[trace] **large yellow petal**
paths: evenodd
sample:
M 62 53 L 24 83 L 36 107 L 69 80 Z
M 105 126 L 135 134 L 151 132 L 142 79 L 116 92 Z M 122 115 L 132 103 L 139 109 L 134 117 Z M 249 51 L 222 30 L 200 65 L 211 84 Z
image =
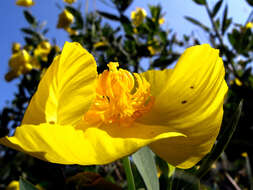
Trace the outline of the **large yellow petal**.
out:
M 25 113 L 22 123 L 23 124 L 58 123 L 63 125 L 68 124 L 73 125 L 77 123 L 85 112 L 88 110 L 92 101 L 95 96 L 95 80 L 97 76 L 96 65 L 95 61 L 92 55 L 82 48 L 80 44 L 76 43 L 70 43 L 66 42 L 61 55 L 56 57 L 41 80 L 37 90 L 30 103 Z
M 184 135 L 176 132 L 170 131 L 165 127 L 161 126 L 150 126 L 147 129 L 145 125 L 125 126 L 116 126 L 92 127 L 81 124 L 78 128 L 68 125 L 46 124 L 39 125 L 22 125 L 21 127 L 17 127 L 14 137 L 8 137 L 0 138 L 0 143 L 14 149 L 25 152 L 37 158 L 55 163 L 66 164 L 93 165 L 94 164 L 104 164 L 109 163 L 122 157 L 130 154 L 142 147 L 156 140 L 166 138 L 166 139 Z
M 142 73 L 151 84 L 151 92 L 155 99 L 155 101 L 151 111 L 137 121 L 147 125 L 158 125 L 167 126 L 169 130 L 177 131 L 181 133 L 186 134 L 187 138 L 177 137 L 178 138 L 160 140 L 151 144 L 152 150 L 170 163 L 181 168 L 188 168 L 194 165 L 206 154 L 211 150 L 219 131 L 223 114 L 223 102 L 228 88 L 224 78 L 224 68 L 222 60 L 219 56 L 219 51 L 212 48 L 208 44 L 196 46 L 187 49 L 181 57 L 173 70 L 155 71 L 150 71 Z

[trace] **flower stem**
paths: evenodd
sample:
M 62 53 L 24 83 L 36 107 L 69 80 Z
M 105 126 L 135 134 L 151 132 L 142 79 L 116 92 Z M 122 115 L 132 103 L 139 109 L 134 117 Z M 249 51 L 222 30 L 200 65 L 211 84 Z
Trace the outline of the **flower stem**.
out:
M 128 190 L 133 190 L 137 189 L 135 187 L 134 178 L 133 176 L 131 167 L 129 157 L 124 157 L 123 160 L 123 164 L 125 171 L 127 179 L 128 185 Z

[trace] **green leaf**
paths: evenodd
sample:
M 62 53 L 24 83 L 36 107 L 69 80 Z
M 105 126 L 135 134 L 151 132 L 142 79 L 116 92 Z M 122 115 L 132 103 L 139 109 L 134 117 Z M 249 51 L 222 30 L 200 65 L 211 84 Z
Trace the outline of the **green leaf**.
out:
M 206 31 L 209 32 L 209 28 L 197 20 L 191 17 L 185 16 L 185 19 L 200 27 Z
M 221 1 L 218 1 L 215 5 L 211 14 L 211 17 L 215 17 L 215 16 L 219 10 L 222 4 L 223 0 L 219 0 Z
M 32 184 L 26 180 L 22 178 L 20 178 L 19 182 L 19 186 L 20 190 L 37 190 L 37 188 Z
M 133 32 L 133 28 L 132 25 L 130 21 L 126 16 L 122 15 L 121 14 L 120 21 L 123 26 L 124 30 L 126 34 L 131 36 Z
M 214 146 L 210 154 L 205 158 L 200 166 L 199 170 L 197 170 L 196 175 L 197 176 L 200 178 L 204 176 L 210 168 L 213 163 L 218 159 L 227 146 L 230 141 L 235 130 L 237 126 L 241 114 L 243 102 L 241 100 L 236 110 L 232 116 L 230 121 L 227 126 L 224 126 L 224 132 L 221 134 L 217 144 Z
M 205 5 L 206 4 L 206 0 L 193 0 L 194 2 L 200 5 Z
M 23 12 L 26 19 L 28 23 L 33 24 L 31 25 L 36 24 L 36 20 L 35 17 L 33 17 L 31 13 L 29 11 L 25 10 L 23 11 L 25 12 Z
M 130 6 L 133 1 L 134 0 L 123 0 L 125 1 L 119 0 L 113 0 L 114 3 L 119 11 L 119 12 L 123 12 Z
M 247 1 L 249 5 L 253 6 L 253 0 L 245 0 Z
M 133 160 L 136 165 L 137 168 L 141 175 L 148 190 L 159 190 L 159 182 L 157 176 L 157 171 L 155 162 L 154 158 L 154 154 L 152 152 L 148 147 L 144 147 L 137 152 L 132 155 Z
M 28 34 L 34 37 L 38 40 L 40 40 L 38 41 L 42 40 L 42 36 L 38 33 L 28 28 L 21 28 L 21 31 L 26 34 Z
M 119 21 L 120 19 L 120 18 L 112 14 L 107 13 L 102 11 L 97 11 L 100 15 L 111 20 Z
M 224 34 L 226 29 L 227 23 L 228 22 L 227 19 L 228 10 L 228 6 L 226 4 L 226 6 L 223 13 L 222 28 L 221 27 L 222 33 L 223 34 Z

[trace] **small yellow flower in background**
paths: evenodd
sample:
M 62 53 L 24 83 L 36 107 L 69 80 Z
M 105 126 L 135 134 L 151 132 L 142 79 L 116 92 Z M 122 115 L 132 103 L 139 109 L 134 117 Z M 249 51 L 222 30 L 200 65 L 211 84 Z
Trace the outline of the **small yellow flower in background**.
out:
M 152 56 L 156 54 L 157 50 L 156 52 L 156 49 L 152 46 L 151 45 L 147 47 L 149 51 Z
M 22 50 L 18 52 L 13 54 L 10 59 L 9 61 L 9 65 L 11 69 L 12 70 L 13 70 L 20 74 L 25 73 L 31 70 L 32 68 L 31 63 L 30 65 L 31 57 L 27 51 L 26 50 Z
M 5 76 L 6 81 L 10 81 L 16 78 L 22 74 L 25 74 L 32 70 L 33 66 L 32 59 L 33 61 L 33 59 L 28 52 L 24 49 L 23 50 L 19 50 L 18 52 L 13 53 L 9 61 L 9 65 L 10 69 L 8 73 Z
M 248 22 L 245 27 L 248 29 L 249 29 L 253 28 L 253 23 L 252 22 Z
M 12 46 L 12 53 L 16 53 L 20 51 L 21 49 L 21 44 L 19 43 L 13 43 Z
M 19 190 L 20 189 L 19 185 L 19 181 L 15 180 L 11 181 L 11 182 L 6 188 L 6 190 Z M 36 189 L 40 190 L 44 190 L 44 188 L 38 184 L 34 186 L 36 187 Z
M 241 79 L 236 78 L 235 79 L 230 81 L 230 85 L 236 84 L 238 86 L 242 86 L 244 84 L 239 80 Z
M 19 190 L 20 189 L 19 186 L 19 181 L 15 180 L 13 180 L 13 182 L 12 180 L 6 188 L 6 190 Z
M 65 9 L 59 16 L 58 21 L 57 28 L 61 28 L 65 29 L 69 28 L 72 23 L 74 22 L 74 18 L 73 14 L 69 12 L 69 11 Z
M 147 15 L 146 11 L 142 8 L 136 8 L 136 11 L 132 11 L 131 14 L 131 18 L 133 22 L 134 25 L 138 27 L 141 23 L 142 24 Z
M 235 78 L 235 84 L 238 86 L 242 86 L 243 83 L 239 80 L 241 79 Z
M 77 1 L 75 0 L 62 0 L 65 2 L 71 4 Z
M 47 41 L 43 41 L 39 44 L 38 45 L 34 51 L 34 56 L 37 57 L 42 58 L 40 59 L 46 62 L 48 59 L 48 54 L 50 53 L 51 49 L 51 44 Z
M 16 5 L 20 6 L 29 7 L 34 5 L 35 3 L 34 4 L 33 0 L 17 0 L 16 3 Z
M 243 152 L 241 155 L 241 156 L 247 158 L 245 157 L 249 157 L 248 156 L 247 152 Z
M 149 145 L 152 151 L 172 165 L 181 168 L 190 168 L 206 155 L 211 149 L 218 135 L 223 115 L 223 102 L 228 89 L 224 77 L 225 73 L 222 59 L 219 56 L 219 51 L 212 48 L 207 44 L 190 47 L 184 52 L 174 69 L 166 69 L 162 71 L 152 70 L 139 74 L 122 69 L 118 69 L 119 64 L 114 62 L 108 64 L 109 69 L 98 75 L 96 63 L 92 55 L 77 43 L 66 43 L 60 55 L 56 57 L 41 80 L 36 92 L 32 98 L 23 118 L 21 126 L 17 127 L 14 136 L 0 138 L 0 143 L 14 149 L 25 152 L 40 159 L 54 163 L 88 165 L 106 164 L 133 153 L 143 146 Z
M 109 44 L 105 41 L 100 41 L 102 42 L 98 42 L 93 45 L 94 49 L 97 49 L 98 48 L 107 46 Z
M 165 23 L 165 21 L 164 17 L 160 18 L 159 17 L 158 23 L 161 25 Z

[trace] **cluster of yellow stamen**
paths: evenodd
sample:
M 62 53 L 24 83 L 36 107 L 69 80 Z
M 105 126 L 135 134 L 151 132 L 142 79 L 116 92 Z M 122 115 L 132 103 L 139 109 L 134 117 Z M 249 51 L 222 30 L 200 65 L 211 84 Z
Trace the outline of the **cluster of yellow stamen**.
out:
M 97 79 L 96 96 L 95 100 L 93 104 L 89 110 L 84 116 L 84 120 L 90 124 L 96 125 L 103 124 L 107 124 L 116 123 L 120 125 L 128 124 L 132 122 L 149 110 L 153 104 L 154 100 L 150 93 L 150 85 L 145 78 L 140 75 L 136 73 L 132 74 L 126 70 L 122 69 L 116 69 L 120 65 L 116 62 L 111 62 L 107 65 L 109 68 L 109 70 L 105 70 L 101 75 L 100 73 Z

